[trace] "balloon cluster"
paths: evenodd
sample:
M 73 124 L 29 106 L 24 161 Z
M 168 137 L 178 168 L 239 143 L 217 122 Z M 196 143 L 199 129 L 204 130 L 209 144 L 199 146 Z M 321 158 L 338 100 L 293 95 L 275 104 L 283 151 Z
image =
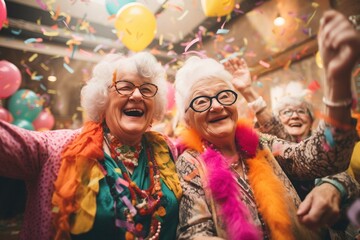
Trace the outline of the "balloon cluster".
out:
M 18 68 L 10 62 L 3 60 L 0 63 L 0 99 L 4 99 L 10 97 L 8 101 L 8 110 L 1 106 L 0 107 L 0 119 L 29 130 L 35 130 L 39 131 L 52 129 L 55 123 L 55 119 L 48 109 L 43 110 L 43 100 L 37 94 L 30 90 L 26 89 L 22 89 L 18 90 L 22 81 L 21 74 Z
M 144 5 L 140 3 L 137 3 L 133 0 L 106 0 L 106 9 L 110 15 L 115 15 L 115 27 L 118 37 L 123 44 L 129 49 L 136 52 L 140 51 L 144 49 L 151 43 L 155 36 L 157 27 L 156 19 L 153 13 Z

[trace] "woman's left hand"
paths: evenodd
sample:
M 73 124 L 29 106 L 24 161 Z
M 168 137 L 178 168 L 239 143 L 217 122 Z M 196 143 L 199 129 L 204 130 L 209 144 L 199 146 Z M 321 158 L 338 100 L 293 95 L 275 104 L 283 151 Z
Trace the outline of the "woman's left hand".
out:
M 316 229 L 320 227 L 329 226 L 334 225 L 340 216 L 340 210 L 341 196 L 339 191 L 332 184 L 328 183 L 323 183 L 312 190 L 306 197 L 299 207 L 297 214 L 300 222 L 306 226 L 311 229 Z

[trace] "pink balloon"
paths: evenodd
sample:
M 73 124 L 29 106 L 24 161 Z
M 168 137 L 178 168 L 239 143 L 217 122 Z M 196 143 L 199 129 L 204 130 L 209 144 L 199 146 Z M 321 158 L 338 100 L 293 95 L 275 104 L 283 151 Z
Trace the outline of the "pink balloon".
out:
M 0 31 L 2 28 L 3 24 L 7 18 L 7 11 L 6 7 L 5 2 L 4 0 L 0 0 Z
M 46 110 L 41 111 L 39 115 L 37 117 L 32 123 L 34 127 L 35 130 L 39 131 L 50 130 L 54 127 L 55 121 L 54 117 L 51 113 L 50 111 L 45 109 Z
M 10 123 L 13 121 L 13 118 L 10 112 L 6 109 L 0 106 L 0 120 L 3 120 Z
M 10 96 L 15 92 L 17 91 L 20 86 L 22 80 L 20 71 L 19 70 L 14 64 L 5 60 L 1 60 L 3 61 L 0 61 L 0 99 L 2 98 L 6 98 Z
M 173 110 L 172 109 L 175 103 L 175 90 L 173 84 L 169 82 L 167 82 L 167 108 L 165 109 L 169 110 Z

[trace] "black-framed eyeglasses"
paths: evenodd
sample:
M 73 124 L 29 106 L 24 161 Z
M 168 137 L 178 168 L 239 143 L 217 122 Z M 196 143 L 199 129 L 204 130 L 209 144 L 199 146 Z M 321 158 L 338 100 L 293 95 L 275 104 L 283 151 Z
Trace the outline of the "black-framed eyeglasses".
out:
M 119 80 L 114 83 L 115 88 L 117 92 L 121 95 L 129 96 L 130 95 L 134 92 L 137 87 L 144 98 L 150 98 L 155 96 L 158 90 L 158 88 L 155 84 L 149 83 L 145 83 L 138 86 L 135 85 L 131 82 L 123 80 Z
M 184 111 L 187 112 L 189 108 L 193 109 L 196 112 L 203 112 L 209 109 L 212 105 L 212 99 L 216 99 L 221 105 L 225 106 L 229 106 L 235 103 L 237 99 L 237 93 L 231 90 L 223 90 L 218 93 L 214 96 L 210 97 L 211 96 L 199 96 L 194 98 L 189 105 L 189 107 Z
M 294 114 L 292 113 L 296 112 L 298 116 L 305 116 L 309 114 L 307 110 L 308 109 L 301 108 L 297 108 L 299 109 L 285 109 L 279 112 L 279 114 L 280 116 L 289 118 Z

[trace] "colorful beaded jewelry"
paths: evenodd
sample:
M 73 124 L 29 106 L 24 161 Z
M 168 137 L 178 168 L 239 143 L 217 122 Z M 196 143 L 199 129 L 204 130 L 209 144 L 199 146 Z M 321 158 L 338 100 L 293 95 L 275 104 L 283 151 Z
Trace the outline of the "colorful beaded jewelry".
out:
M 117 164 L 122 172 L 123 178 L 114 179 L 109 175 L 107 174 L 107 170 L 104 161 L 101 161 L 102 168 L 103 166 L 106 181 L 110 188 L 110 192 L 113 198 L 114 202 L 115 215 L 116 219 L 115 222 L 116 226 L 121 228 L 126 229 L 125 238 L 126 240 L 135 239 L 147 239 L 156 240 L 159 238 L 161 229 L 161 219 L 166 213 L 165 208 L 160 205 L 160 201 L 163 194 L 161 188 L 160 173 L 150 146 L 146 146 L 146 141 L 143 141 L 144 147 L 146 151 L 148 161 L 150 182 L 148 189 L 143 190 L 138 187 L 135 182 L 132 181 L 125 166 L 124 162 L 119 160 L 118 157 L 110 143 L 107 133 L 104 138 L 111 152 L 111 154 L 114 159 L 118 159 Z M 137 213 L 142 216 L 148 215 L 152 215 L 149 234 L 146 238 L 142 224 L 134 222 L 134 217 Z M 122 186 L 127 187 L 130 193 L 131 201 L 125 196 L 120 197 L 123 190 Z M 127 210 L 122 212 L 116 210 L 120 201 L 126 204 Z M 120 218 L 120 214 L 124 214 L 126 221 L 125 221 Z M 140 155 L 140 149 L 138 156 Z

